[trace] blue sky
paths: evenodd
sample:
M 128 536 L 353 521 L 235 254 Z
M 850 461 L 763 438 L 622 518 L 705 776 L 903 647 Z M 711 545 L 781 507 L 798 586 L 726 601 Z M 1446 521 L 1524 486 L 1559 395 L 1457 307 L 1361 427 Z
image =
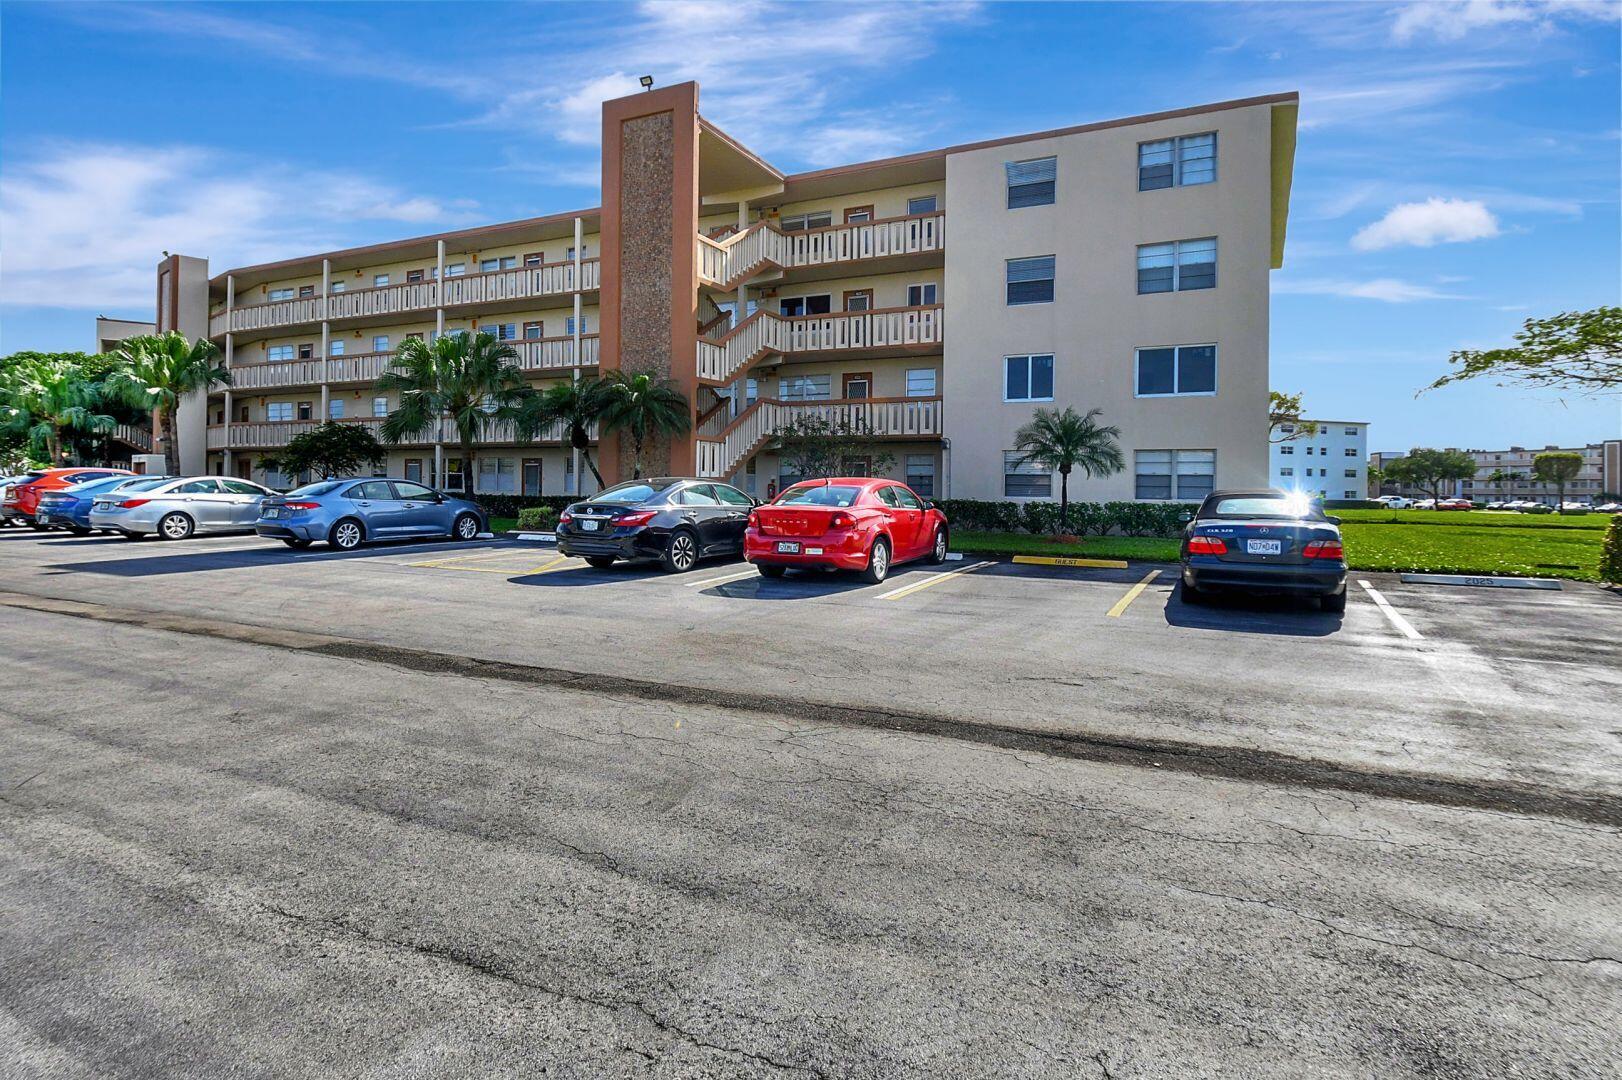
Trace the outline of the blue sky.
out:
M 1584 3 L 1348 3 L 770 5 L 755 2 L 634 4 L 52 4 L 7 1 L 0 30 L 0 350 L 87 348 L 95 313 L 150 317 L 154 265 L 163 249 L 209 257 L 214 268 L 597 204 L 599 104 L 650 72 L 661 84 L 697 78 L 706 115 L 787 170 L 819 167 L 981 138 L 1275 91 L 1300 90 L 1302 124 L 1285 269 L 1273 275 L 1273 386 L 1303 393 L 1313 415 L 1373 422 L 1372 448 L 1566 444 L 1622 435 L 1622 403 L 1474 385 L 1416 396 L 1455 348 L 1502 344 L 1527 316 L 1620 302 L 1619 7 Z

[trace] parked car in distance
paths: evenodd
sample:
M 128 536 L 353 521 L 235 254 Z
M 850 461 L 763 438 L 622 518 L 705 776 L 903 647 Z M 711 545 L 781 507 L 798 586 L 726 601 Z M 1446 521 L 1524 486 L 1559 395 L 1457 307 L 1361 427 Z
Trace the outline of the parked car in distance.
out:
M 1593 508 L 1596 512 L 1613 514 L 1618 513 L 1622 513 L 1622 503 L 1612 502 L 1608 502 L 1597 505 Z
M 1324 514 L 1319 504 L 1279 490 L 1214 491 L 1187 520 L 1180 550 L 1182 587 L 1178 592 L 1183 603 L 1202 604 L 1208 592 L 1216 590 L 1317 596 L 1324 611 L 1343 612 L 1346 604 L 1346 566 L 1338 519 Z
M 1372 501 L 1384 504 L 1387 509 L 1404 509 L 1408 508 L 1412 505 L 1412 501 L 1405 497 L 1392 495 L 1394 496 L 1381 496 L 1376 498 Z
M 1589 503 L 1578 501 L 1568 500 L 1560 504 L 1559 510 L 1563 513 L 1585 513 L 1589 512 L 1593 509 Z
M 1444 499 L 1434 504 L 1436 510 L 1474 510 L 1474 504 L 1471 500 L 1459 498 Z
M 950 528 L 944 513 L 904 484 L 886 479 L 856 477 L 803 481 L 784 490 L 771 502 L 750 513 L 743 556 L 765 577 L 780 577 L 788 569 L 844 570 L 860 571 L 868 583 L 882 582 L 895 565 L 923 558 L 937 564 L 946 560 Z
M 94 530 L 89 520 L 96 496 L 115 492 L 125 496 L 135 491 L 153 488 L 176 478 L 167 476 L 116 475 L 89 481 L 56 491 L 46 492 L 40 496 L 36 514 L 36 524 L 53 529 L 64 529 L 77 536 L 89 536 Z
M 130 470 L 101 467 L 82 467 L 78 468 L 53 468 L 30 471 L 22 481 L 11 485 L 3 505 L 4 511 L 22 523 L 37 529 L 44 529 L 35 520 L 39 498 L 46 492 L 60 490 L 92 480 L 108 476 L 135 476 Z
M 260 502 L 275 492 L 254 482 L 230 477 L 197 476 L 174 478 L 138 492 L 113 491 L 95 496 L 88 521 L 91 528 L 108 529 L 134 540 L 155 534 L 166 540 L 183 540 L 199 533 L 253 532 Z
M 11 527 L 15 525 L 21 525 L 20 515 L 15 515 L 4 505 L 11 500 L 11 489 L 17 484 L 26 482 L 29 478 L 26 473 L 13 476 L 0 477 L 0 527 Z
M 368 541 L 428 536 L 472 540 L 487 528 L 487 516 L 477 504 L 462 498 L 453 497 L 412 481 L 383 478 L 353 478 L 313 482 L 279 496 L 273 493 L 258 505 L 256 519 L 248 524 L 260 536 L 282 540 L 288 547 L 305 548 L 319 540 L 341 550 L 353 550 Z
M 700 478 L 662 477 L 627 481 L 567 507 L 560 516 L 555 532 L 560 554 L 583 558 L 592 566 L 604 569 L 618 560 L 635 561 L 657 560 L 667 572 L 686 572 L 704 557 L 741 555 L 745 527 L 756 500 L 730 485 Z

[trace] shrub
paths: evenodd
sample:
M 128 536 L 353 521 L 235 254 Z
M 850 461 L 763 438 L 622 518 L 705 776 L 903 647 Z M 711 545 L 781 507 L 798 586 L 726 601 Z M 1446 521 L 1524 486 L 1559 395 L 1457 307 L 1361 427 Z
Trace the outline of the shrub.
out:
M 1130 536 L 1176 537 L 1182 530 L 1180 515 L 1192 508 L 1192 504 L 1114 501 L 1108 503 L 1076 502 L 1069 505 L 1068 531 L 1075 534 L 1105 536 L 1113 532 Z M 1055 534 L 1061 530 L 1059 505 L 1051 500 L 1020 503 L 1005 501 L 949 499 L 937 503 L 956 530 L 982 532 L 1026 532 L 1039 535 Z
M 1600 557 L 1599 576 L 1601 580 L 1615 584 L 1622 584 L 1622 514 L 1613 517 L 1604 540 Z
M 517 516 L 518 528 L 528 530 L 551 531 L 557 523 L 558 511 L 550 507 L 540 506 L 523 508 L 519 512 Z
M 1322 505 L 1326 511 L 1335 510 L 1362 509 L 1386 509 L 1385 505 L 1369 499 L 1325 499 Z
M 480 494 L 474 499 L 486 512 L 489 516 L 508 518 L 518 517 L 523 509 L 543 507 L 551 509 L 558 512 L 577 501 L 579 497 L 563 495 L 553 496 L 486 494 Z

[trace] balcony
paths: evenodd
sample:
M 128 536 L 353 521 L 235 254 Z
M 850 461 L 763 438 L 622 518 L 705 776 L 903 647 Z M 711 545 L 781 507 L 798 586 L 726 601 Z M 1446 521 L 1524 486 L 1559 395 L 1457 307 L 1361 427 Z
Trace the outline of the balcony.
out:
M 263 362 L 233 366 L 231 391 L 259 391 L 319 385 L 324 381 L 332 385 L 353 385 L 374 383 L 393 357 L 393 352 L 378 352 L 308 360 Z M 518 355 L 518 366 L 526 372 L 559 370 L 595 366 L 598 362 L 598 335 L 582 335 L 579 364 L 575 362 L 573 337 L 516 340 L 509 343 Z
M 944 309 L 942 305 L 786 317 L 759 310 L 718 340 L 700 337 L 697 344 L 698 379 L 713 385 L 728 385 L 760 360 L 774 354 L 835 359 L 850 355 L 938 351 L 944 345 Z
M 211 314 L 210 336 L 259 331 L 330 321 L 371 318 L 432 311 L 441 306 L 448 308 L 526 300 L 597 290 L 600 283 L 600 263 L 597 259 L 581 260 L 578 291 L 573 260 L 448 278 L 443 283 L 432 281 L 405 283 L 335 292 L 326 297 L 308 297 L 239 307 Z
M 703 284 L 729 290 L 755 276 L 766 272 L 936 253 L 944 250 L 944 212 L 938 212 L 831 226 L 787 233 L 779 232 L 763 221 L 721 240 L 698 236 L 698 275 Z
M 721 478 L 732 475 L 752 453 L 763 447 L 790 422 L 803 416 L 816 416 L 863 437 L 882 439 L 923 440 L 940 438 L 943 433 L 943 401 L 939 398 L 843 399 L 806 402 L 788 402 L 761 398 L 723 425 L 717 422 L 701 426 L 695 444 L 696 467 L 700 476 Z
M 320 427 L 322 422 L 314 420 L 238 422 L 208 426 L 207 449 L 214 450 L 275 449 L 285 447 L 292 438 Z M 561 445 L 564 433 L 561 425 L 554 425 L 526 444 L 518 440 L 511 424 L 506 422 L 494 422 L 487 427 L 479 445 Z M 441 443 L 450 447 L 460 444 L 454 426 L 448 421 L 442 421 L 438 438 L 432 433 L 398 443 L 399 447 L 426 447 Z M 365 426 L 381 441 L 382 417 L 339 418 L 336 423 Z M 594 426 L 589 435 L 595 441 L 597 434 Z

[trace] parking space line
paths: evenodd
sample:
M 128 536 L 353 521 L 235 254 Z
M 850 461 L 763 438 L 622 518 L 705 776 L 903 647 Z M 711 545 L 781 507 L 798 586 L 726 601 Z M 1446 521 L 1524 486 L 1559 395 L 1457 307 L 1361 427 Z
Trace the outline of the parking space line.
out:
M 1107 613 L 1107 617 L 1120 617 L 1135 599 L 1143 593 L 1149 585 L 1161 574 L 1161 570 L 1154 570 L 1133 586 L 1126 593 Z
M 759 576 L 759 572 L 751 566 L 748 570 L 726 574 L 721 576 L 692 581 L 683 582 L 684 587 L 695 588 L 721 584 L 745 578 Z
M 511 557 L 517 559 L 531 559 L 535 553 L 521 549 L 510 549 L 504 548 L 494 551 L 468 552 L 422 562 L 415 562 L 407 565 L 422 567 L 434 567 L 453 562 L 476 561 L 488 561 L 505 557 Z
M 900 599 L 922 590 L 939 584 L 955 576 L 974 572 L 996 564 L 991 561 L 983 561 L 930 575 L 921 581 L 899 587 L 879 595 L 876 599 L 885 600 Z
M 1387 601 L 1385 597 L 1365 580 L 1360 579 L 1359 584 L 1381 610 L 1396 629 L 1409 639 L 1418 640 L 1423 636 Z

